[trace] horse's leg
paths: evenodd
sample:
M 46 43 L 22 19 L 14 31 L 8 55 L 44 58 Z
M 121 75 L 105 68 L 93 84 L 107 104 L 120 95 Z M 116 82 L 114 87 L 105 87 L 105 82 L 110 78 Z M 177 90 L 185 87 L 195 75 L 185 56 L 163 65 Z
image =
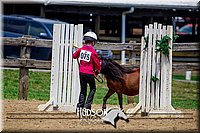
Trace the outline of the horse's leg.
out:
M 103 99 L 103 103 L 102 110 L 106 109 L 106 102 L 109 97 L 116 92 L 112 91 L 114 90 L 109 89 L 106 95 Z
M 118 97 L 120 108 L 123 112 L 123 107 L 122 103 L 123 97 L 122 99 L 122 94 L 119 94 L 118 92 Z

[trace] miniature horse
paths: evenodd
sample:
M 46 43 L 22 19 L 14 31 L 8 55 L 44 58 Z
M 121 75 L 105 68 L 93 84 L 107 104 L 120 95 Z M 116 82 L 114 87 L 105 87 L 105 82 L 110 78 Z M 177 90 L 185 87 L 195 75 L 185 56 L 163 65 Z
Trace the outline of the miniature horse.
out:
M 120 65 L 116 62 L 112 60 L 103 60 L 101 66 L 101 72 L 105 77 L 107 81 L 107 86 L 109 89 L 106 95 L 103 99 L 103 104 L 102 108 L 103 110 L 106 109 L 106 102 L 109 97 L 116 92 L 118 95 L 119 104 L 121 109 L 123 110 L 122 101 L 122 94 L 128 95 L 129 96 L 133 96 L 138 94 L 139 92 L 139 82 L 140 72 L 139 68 L 133 69 L 127 68 Z

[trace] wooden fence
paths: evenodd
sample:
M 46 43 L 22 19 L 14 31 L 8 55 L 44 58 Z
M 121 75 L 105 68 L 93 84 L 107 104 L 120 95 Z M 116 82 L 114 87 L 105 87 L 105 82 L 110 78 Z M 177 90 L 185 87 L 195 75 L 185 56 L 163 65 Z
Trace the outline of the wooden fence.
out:
M 52 40 L 48 40 L 32 38 L 29 36 L 23 36 L 25 37 L 13 38 L 9 38 L 7 37 L 1 38 L 2 42 L 2 45 L 20 46 L 22 48 L 21 49 L 20 53 L 21 57 L 16 59 L 1 59 L 2 65 L 2 67 L 7 67 L 18 68 L 20 69 L 19 74 L 20 72 L 19 84 L 19 88 L 18 99 L 25 99 L 26 101 L 28 94 L 28 73 L 29 69 L 46 69 L 50 70 L 51 68 L 51 61 L 38 60 L 30 59 L 31 49 L 31 47 L 42 47 L 51 48 L 52 46 Z M 118 43 L 105 43 L 101 42 L 95 45 L 95 49 L 104 50 L 120 51 L 123 50 L 135 52 L 140 52 L 140 43 L 124 43 L 126 44 Z M 174 43 L 173 46 L 172 50 L 179 53 L 180 52 L 192 52 L 199 53 L 200 49 L 199 48 L 199 43 Z M 185 64 L 177 64 L 172 66 L 175 67 L 182 68 L 182 67 L 191 69 L 199 70 L 199 68 L 198 64 L 188 64 L 183 63 Z M 126 65 L 124 66 L 130 67 L 134 67 L 134 65 Z M 198 55 L 197 58 L 199 58 Z

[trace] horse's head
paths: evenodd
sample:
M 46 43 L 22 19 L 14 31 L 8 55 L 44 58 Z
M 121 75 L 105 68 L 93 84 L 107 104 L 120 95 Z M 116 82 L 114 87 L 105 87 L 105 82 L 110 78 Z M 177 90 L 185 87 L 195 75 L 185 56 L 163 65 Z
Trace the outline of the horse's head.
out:
M 106 72 L 110 69 L 109 65 L 110 67 L 110 62 L 112 62 L 111 59 L 107 59 L 101 58 L 102 62 L 101 65 L 101 69 L 100 73 L 104 74 L 105 75 L 108 73 Z

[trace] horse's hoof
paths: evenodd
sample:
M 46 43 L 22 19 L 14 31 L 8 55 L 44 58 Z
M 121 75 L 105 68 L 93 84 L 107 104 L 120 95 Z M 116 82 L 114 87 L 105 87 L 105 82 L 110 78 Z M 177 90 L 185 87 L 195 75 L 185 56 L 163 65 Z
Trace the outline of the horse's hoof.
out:
M 104 104 L 102 107 L 102 111 L 106 110 L 106 106 Z

